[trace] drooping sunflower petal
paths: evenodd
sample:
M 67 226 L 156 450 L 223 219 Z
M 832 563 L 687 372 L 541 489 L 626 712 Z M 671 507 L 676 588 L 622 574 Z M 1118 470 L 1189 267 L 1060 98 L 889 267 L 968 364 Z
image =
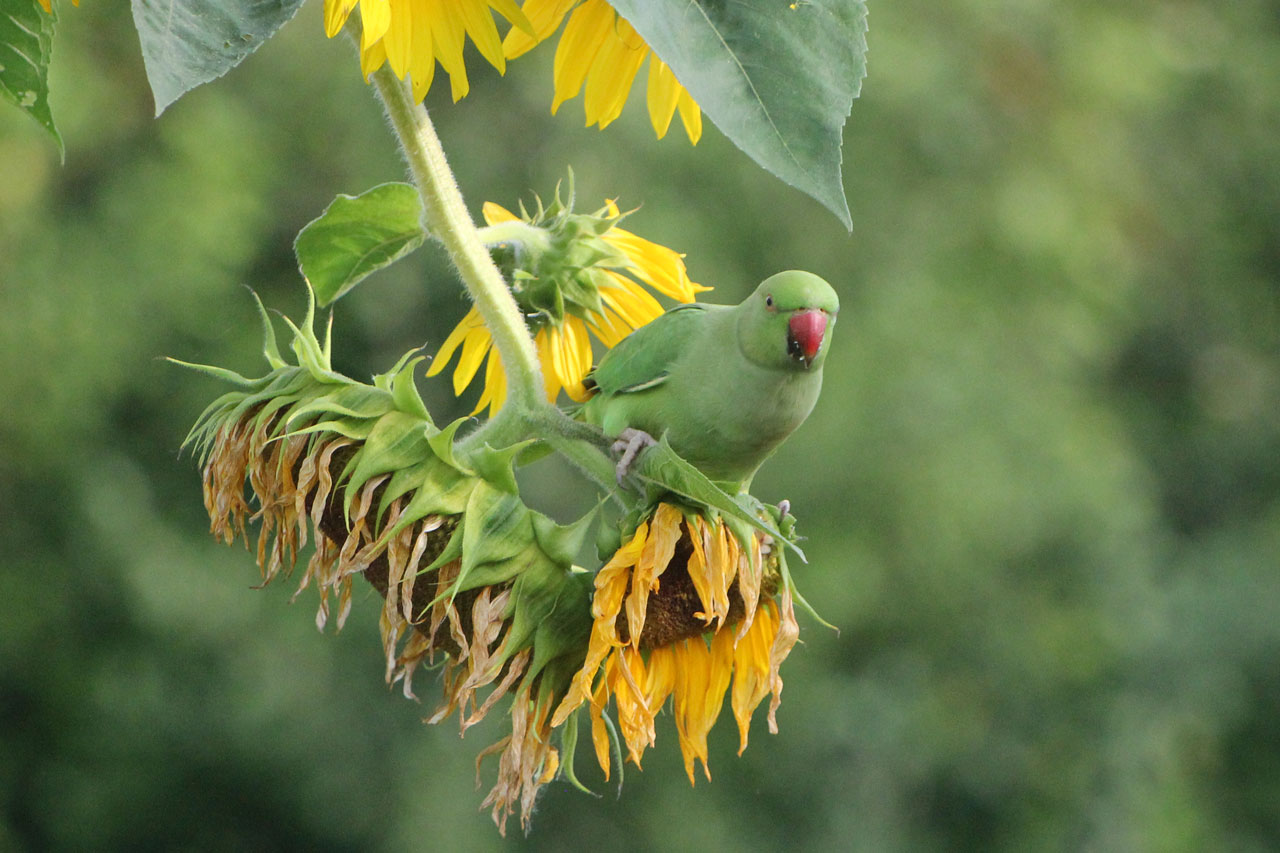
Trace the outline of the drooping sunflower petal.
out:
M 770 602 L 764 604 L 758 609 L 745 634 L 739 637 L 734 652 L 733 668 L 734 672 L 731 705 L 739 729 L 740 739 L 739 755 L 747 748 L 750 721 L 753 711 L 771 690 L 770 651 L 777 633 L 778 619 L 775 606 Z
M 434 75 L 434 65 L 438 61 L 450 75 L 452 94 L 455 101 L 466 95 L 470 89 L 463 54 L 468 35 L 484 58 L 500 72 L 504 72 L 506 60 L 493 16 L 495 11 L 514 26 L 513 32 L 533 33 L 533 26 L 513 0 L 325 0 L 324 30 L 329 37 L 336 36 L 358 5 L 361 17 L 361 69 L 366 79 L 386 62 L 398 77 L 412 76 L 414 98 L 425 98 Z
M 361 24 L 361 45 L 362 53 L 369 50 L 371 46 L 383 38 L 390 26 L 392 20 L 390 3 L 386 0 L 360 0 Z
M 678 103 L 678 108 L 685 131 L 692 144 L 696 145 L 700 139 L 702 132 L 702 114 L 700 108 L 689 92 L 682 87 Z
M 613 286 L 600 289 L 601 300 L 616 312 L 617 316 L 633 329 L 640 327 L 663 313 L 662 307 L 653 296 L 633 282 L 612 271 L 605 271 L 605 275 Z
M 633 330 L 626 322 L 613 311 L 607 308 L 603 315 L 593 314 L 588 323 L 589 330 L 608 348 L 615 346 Z
M 695 283 L 689 279 L 682 255 L 671 249 L 638 236 L 631 232 L 616 226 L 601 237 L 630 260 L 631 268 L 642 281 L 665 295 L 680 302 L 691 302 L 697 294 L 711 289 Z
M 565 372 L 559 377 L 567 394 L 574 402 L 582 402 L 588 396 L 583 382 L 592 365 L 591 349 L 586 326 L 583 320 L 573 315 L 566 318 L 560 339 L 562 350 L 561 359 Z
M 554 115 L 564 101 L 577 95 L 580 91 L 597 54 L 610 34 L 616 15 L 604 0 L 587 0 L 572 11 L 558 44 L 553 68 L 554 96 L 551 111 Z
M 649 52 L 648 47 L 626 20 L 617 17 L 614 28 L 604 40 L 593 61 L 586 80 L 584 98 L 584 108 L 587 125 L 597 124 L 602 130 L 621 114 L 635 77 Z
M 461 22 L 465 31 L 485 59 L 501 73 L 505 73 L 505 59 L 497 29 L 487 4 L 467 3 L 458 4 Z
M 668 66 L 656 57 L 652 55 L 649 64 L 646 97 L 651 123 L 659 139 L 664 137 L 674 116 L 682 89 Z
M 389 0 L 388 15 L 388 24 L 391 19 L 396 19 L 397 26 L 388 28 L 382 37 L 387 60 L 395 74 L 402 78 L 410 71 L 414 36 L 414 25 L 415 13 L 412 0 Z
M 426 372 L 426 376 L 434 376 L 441 372 L 448 363 L 456 350 L 463 342 L 471 330 L 483 325 L 478 310 L 472 307 L 469 311 L 452 331 L 441 346 Z
M 472 414 L 476 414 L 488 405 L 491 415 L 497 412 L 505 402 L 507 393 L 505 373 L 500 359 L 495 348 L 490 354 L 486 368 L 484 383 L 484 390 Z
M 506 36 L 503 43 L 503 52 L 508 60 L 517 58 L 542 41 L 550 37 L 559 26 L 566 15 L 580 0 L 526 0 L 521 10 L 527 17 L 533 30 L 532 34 L 518 28 L 513 28 Z
M 434 78 L 436 63 L 434 55 L 431 16 L 419 13 L 412 17 L 411 51 L 409 57 L 409 73 L 415 101 L 421 101 L 426 97 Z
M 332 38 L 340 32 L 347 19 L 360 0 L 325 0 L 324 13 L 325 30 L 327 37 Z M 41 0 L 43 4 L 46 0 Z

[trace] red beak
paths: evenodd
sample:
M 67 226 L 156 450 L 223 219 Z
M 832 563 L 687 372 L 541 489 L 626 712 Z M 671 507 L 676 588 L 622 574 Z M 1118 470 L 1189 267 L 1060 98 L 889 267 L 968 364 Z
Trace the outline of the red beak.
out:
M 816 356 L 823 341 L 828 322 L 827 313 L 819 309 L 806 309 L 795 312 L 789 319 L 789 352 L 793 357 L 802 358 L 807 366 Z

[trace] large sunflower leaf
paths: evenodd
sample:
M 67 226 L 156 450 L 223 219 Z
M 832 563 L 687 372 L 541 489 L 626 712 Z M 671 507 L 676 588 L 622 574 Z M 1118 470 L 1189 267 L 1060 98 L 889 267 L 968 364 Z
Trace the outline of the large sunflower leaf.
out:
M 0 94 L 29 115 L 51 134 L 62 155 L 63 143 L 54 123 L 48 100 L 48 67 L 56 18 L 54 13 L 45 13 L 35 0 L 0 0 Z
M 198 86 L 222 76 L 253 52 L 295 14 L 303 0 L 131 0 L 134 22 L 139 34 L 147 77 L 152 89 L 158 115 L 185 93 Z
M 841 181 L 842 130 L 866 71 L 866 5 L 862 0 L 612 0 L 610 4 L 628 21 L 664 61 L 720 130 L 761 166 L 824 204 L 849 228 L 852 224 Z
M 410 184 L 387 182 L 357 196 L 339 195 L 320 216 L 305 226 L 298 235 L 294 246 L 301 271 L 312 286 L 321 305 L 327 305 L 340 297 L 373 272 L 396 261 L 422 244 L 426 236 L 421 224 L 421 204 L 417 192 Z

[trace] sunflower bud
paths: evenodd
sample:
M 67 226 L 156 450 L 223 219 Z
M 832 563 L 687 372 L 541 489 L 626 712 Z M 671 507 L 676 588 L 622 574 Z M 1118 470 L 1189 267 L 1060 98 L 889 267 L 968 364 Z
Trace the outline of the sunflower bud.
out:
M 548 399 L 554 402 L 562 389 L 571 399 L 580 402 L 587 396 L 583 381 L 594 361 L 591 337 L 609 349 L 631 332 L 663 313 L 663 307 L 646 287 L 679 302 L 693 302 L 697 293 L 709 290 L 689 280 L 681 254 L 618 227 L 623 215 L 612 201 L 590 214 L 574 213 L 572 187 L 565 202 L 558 193 L 548 207 L 539 200 L 531 213 L 521 204 L 519 217 L 491 201 L 484 205 L 488 241 L 511 283 L 512 294 L 534 333 Z M 429 376 L 441 372 L 460 349 L 453 377 L 454 393 L 461 394 L 474 378 L 487 357 L 483 393 L 474 411 L 489 407 L 495 413 L 504 401 L 505 375 L 479 314 L 473 307 L 444 342 L 427 372 Z

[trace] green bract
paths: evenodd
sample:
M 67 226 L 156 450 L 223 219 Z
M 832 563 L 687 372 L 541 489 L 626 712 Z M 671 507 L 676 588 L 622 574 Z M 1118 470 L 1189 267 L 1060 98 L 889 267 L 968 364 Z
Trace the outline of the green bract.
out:
M 213 367 L 190 365 L 239 386 L 207 407 L 186 441 L 198 449 L 204 471 L 204 493 L 214 532 L 228 542 L 245 533 L 245 520 L 259 521 L 258 558 L 266 582 L 291 568 L 311 529 L 316 545 L 300 587 L 315 583 L 322 597 L 316 623 L 323 628 L 330 616 L 330 593 L 336 597 L 339 628 L 350 609 L 352 575 L 363 574 L 386 597 L 381 621 L 388 682 L 402 681 L 408 695 L 415 668 L 444 655 L 444 702 L 430 719 L 435 723 L 457 710 L 463 731 L 483 718 L 503 695 L 515 693 L 513 736 L 501 743 L 499 779 L 488 800 L 501 824 L 519 801 L 526 819 L 538 786 L 555 775 L 559 762 L 546 721 L 583 659 L 591 625 L 590 576 L 571 565 L 593 516 L 566 528 L 527 508 L 517 495 L 512 461 L 524 445 L 495 450 L 486 446 L 459 459 L 452 440 L 462 420 L 439 429 L 430 418 L 411 377 L 421 357 L 409 353 L 370 386 L 337 374 L 330 366 L 330 341 L 315 337 L 313 300 L 303 325 L 290 324 L 295 365 L 282 358 L 270 322 L 260 303 L 270 372 L 256 379 Z M 246 478 L 257 510 L 245 497 Z

